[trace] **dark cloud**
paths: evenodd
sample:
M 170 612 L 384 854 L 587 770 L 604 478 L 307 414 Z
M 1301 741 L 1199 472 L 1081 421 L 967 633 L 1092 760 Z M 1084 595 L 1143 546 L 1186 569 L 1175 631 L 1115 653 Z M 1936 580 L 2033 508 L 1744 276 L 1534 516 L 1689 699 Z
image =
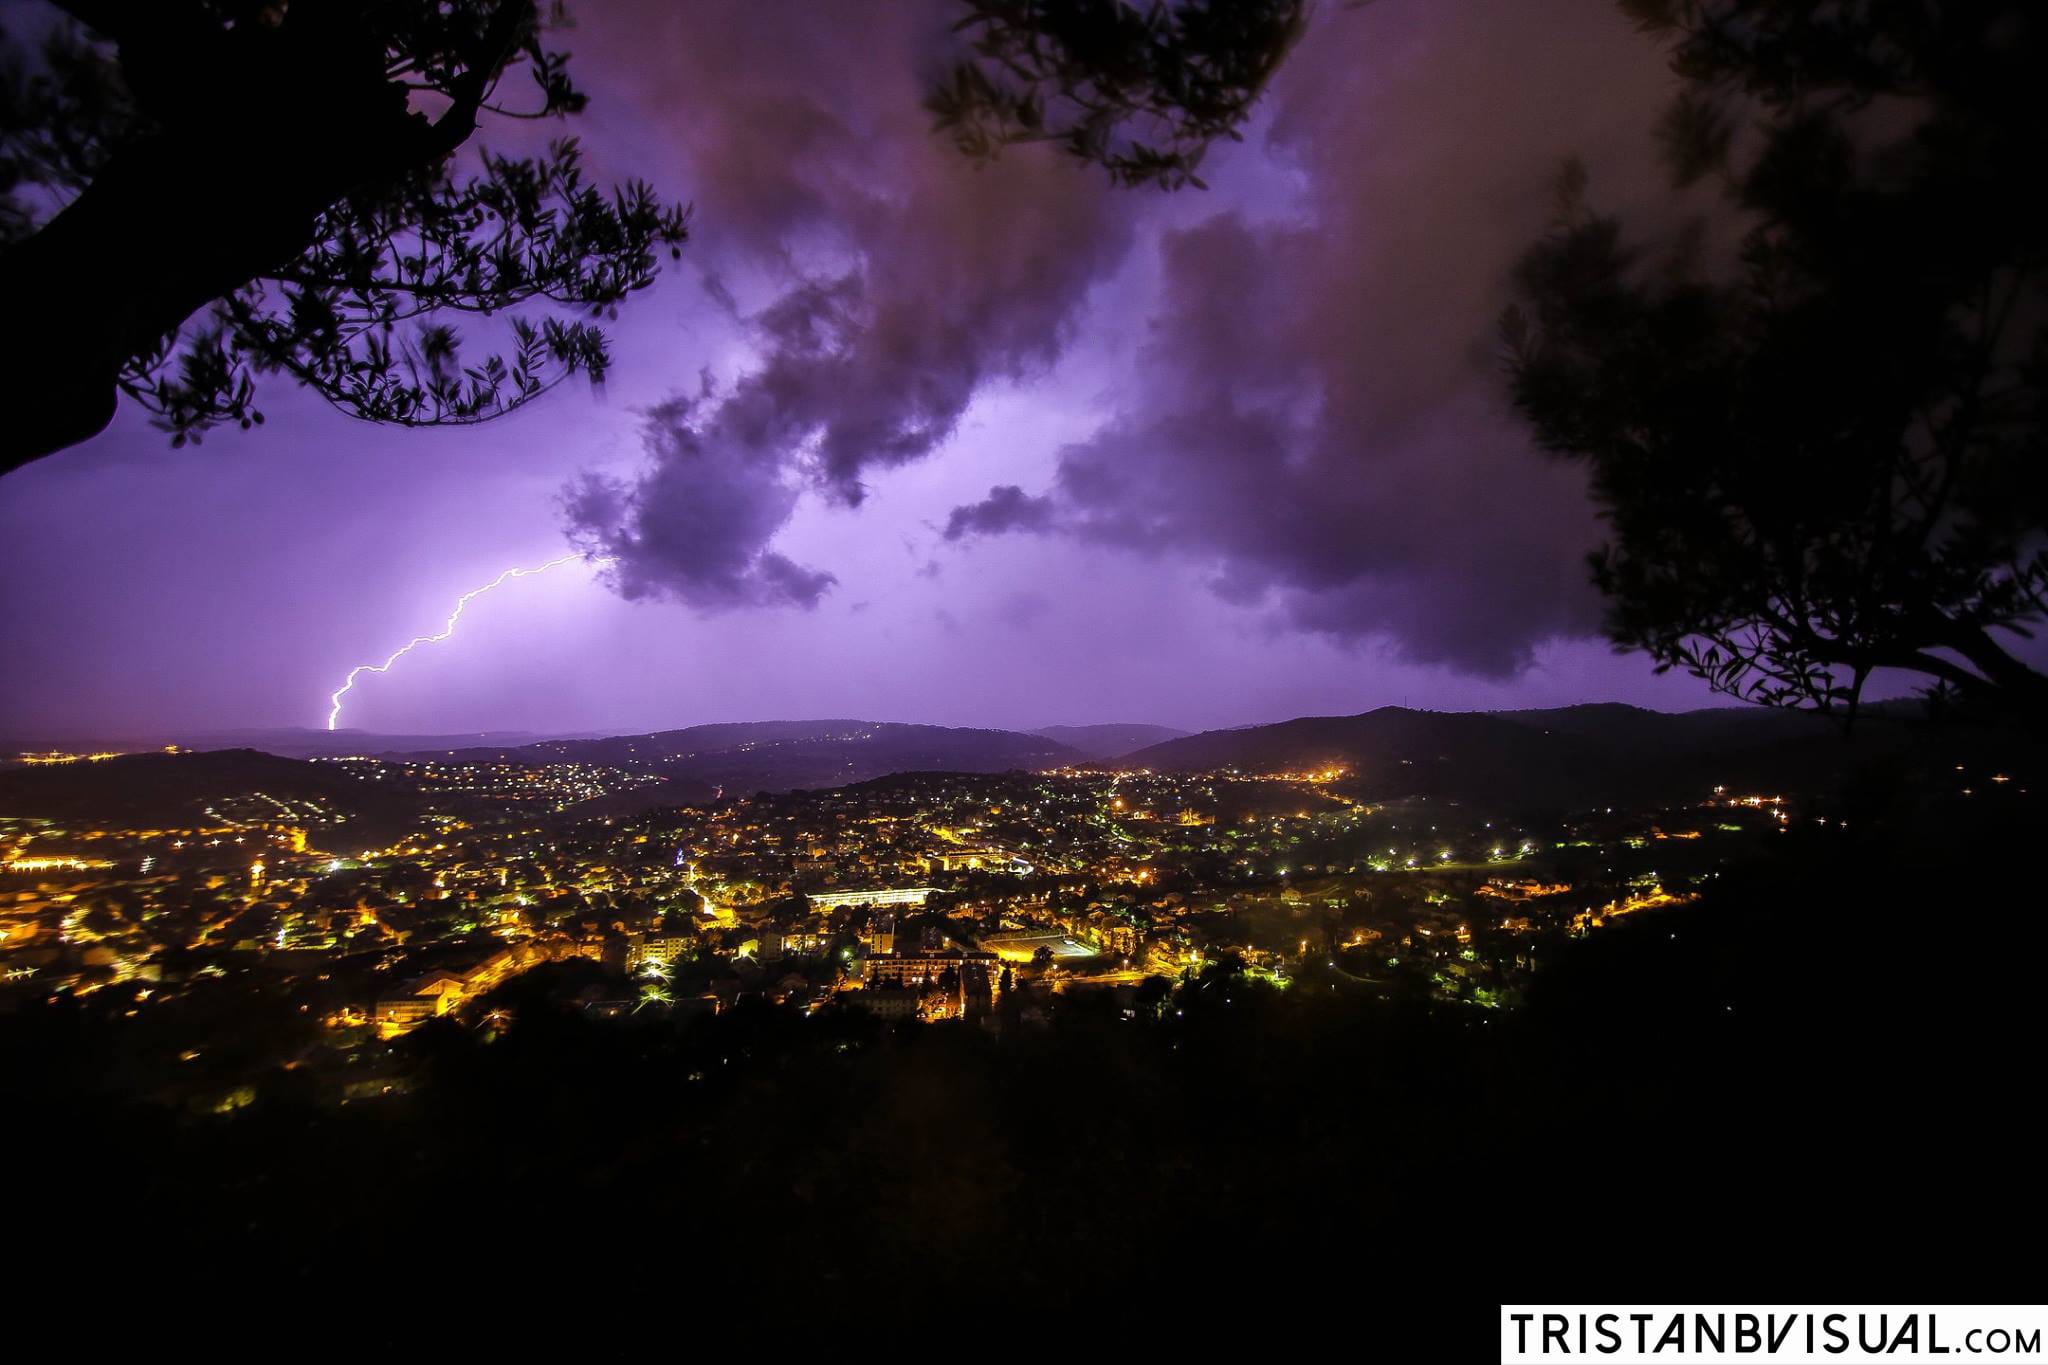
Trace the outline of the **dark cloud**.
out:
M 982 387 L 1039 373 L 1059 357 L 1087 291 L 1125 255 L 1132 200 L 1048 154 L 1009 157 L 997 173 L 979 173 L 932 133 L 918 103 L 933 51 L 956 15 L 945 4 L 805 7 L 800 16 L 752 3 L 692 10 L 692 24 L 676 50 L 693 117 L 676 134 L 689 167 L 701 231 L 691 249 L 712 293 L 739 316 L 758 359 L 723 389 L 649 425 L 643 466 L 627 481 L 581 480 L 563 498 L 571 534 L 579 543 L 616 557 L 615 580 L 627 595 L 661 594 L 708 608 L 779 600 L 810 604 L 833 580 L 767 550 L 804 489 L 849 506 L 861 503 L 870 474 L 925 457 L 946 441 Z M 728 272 L 764 272 L 780 282 L 767 305 L 743 313 Z
M 606 575 L 626 598 L 670 597 L 707 609 L 779 604 L 813 606 L 835 580 L 830 573 L 802 567 L 765 547 L 792 512 L 800 491 L 786 471 L 716 427 L 708 435 L 698 409 L 711 404 L 713 423 L 726 408 L 715 399 L 676 399 L 655 407 L 645 419 L 643 441 L 650 458 L 645 470 L 630 483 L 586 474 L 563 492 L 564 515 L 578 548 L 613 558 Z
M 1029 496 L 1017 485 L 999 485 L 991 488 L 987 497 L 977 503 L 956 507 L 949 515 L 943 534 L 944 540 L 957 541 L 973 535 L 996 534 L 1013 531 L 1043 531 L 1051 529 L 1055 505 L 1051 498 Z
M 1588 155 L 1608 198 L 1654 184 L 1648 127 L 1667 89 L 1659 58 L 1606 0 L 1530 5 L 1523 0 L 1477 0 L 1459 5 L 1391 6 L 1325 14 L 1277 85 L 1267 156 L 1300 173 L 1301 202 L 1283 217 L 1241 195 L 1200 224 L 1162 237 L 1160 298 L 1134 388 L 1093 438 L 1060 451 L 1054 485 L 1038 499 L 1009 487 L 952 514 L 946 538 L 1006 529 L 1061 533 L 1210 566 L 1214 590 L 1231 602 L 1262 605 L 1286 624 L 1343 640 L 1388 640 L 1406 657 L 1498 677 L 1525 667 L 1542 640 L 1591 632 L 1598 612 L 1582 563 L 1598 532 L 1576 470 L 1539 459 L 1506 406 L 1494 331 L 1514 257 L 1545 226 L 1548 179 L 1564 154 Z

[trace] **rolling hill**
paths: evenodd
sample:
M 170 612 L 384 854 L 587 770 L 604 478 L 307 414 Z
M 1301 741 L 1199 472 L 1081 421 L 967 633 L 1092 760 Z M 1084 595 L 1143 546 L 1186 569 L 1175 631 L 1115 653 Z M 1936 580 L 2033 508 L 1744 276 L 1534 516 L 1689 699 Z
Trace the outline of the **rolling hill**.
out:
M 2009 741 L 1965 727 L 1928 728 L 1905 708 L 1877 709 L 1848 733 L 1826 716 L 1759 708 L 1723 708 L 1671 714 L 1617 704 L 1593 704 L 1546 710 L 1485 713 L 1430 712 L 1388 707 L 1354 716 L 1304 718 L 1272 725 L 1208 732 L 1139 749 L 1114 760 L 1113 767 L 1188 772 L 1236 768 L 1250 773 L 1345 768 L 1348 788 L 1367 800 L 1422 796 L 1517 808 L 1548 808 L 1611 801 L 1690 798 L 1721 784 L 1740 790 L 1818 791 L 1835 787 L 1848 773 L 1874 764 L 1992 763 Z
M 558 740 L 508 748 L 466 748 L 403 756 L 528 763 L 586 762 L 660 774 L 687 789 L 696 785 L 740 791 L 828 787 L 909 771 L 995 772 L 1040 769 L 1084 761 L 1086 755 L 1044 737 L 1016 732 L 849 720 L 712 724 L 647 734 L 587 740 Z
M 1233 769 L 1249 772 L 1308 771 L 1341 768 L 1349 772 L 1351 788 L 1367 799 L 1424 796 L 1514 805 L 1561 800 L 1577 801 L 1612 784 L 1616 776 L 1612 755 L 1600 744 L 1574 735 L 1551 733 L 1501 717 L 1477 713 L 1439 713 L 1389 707 L 1350 717 L 1309 717 L 1270 725 L 1206 732 L 1141 749 L 1116 759 L 1114 766 L 1176 773 Z
M 193 753 L 137 753 L 97 761 L 0 770 L 0 816 L 165 828 L 216 825 L 224 818 L 326 827 L 321 811 L 351 826 L 352 836 L 389 837 L 411 826 L 428 806 L 425 797 L 409 787 L 365 783 L 342 765 L 309 762 L 246 749 L 227 749 Z

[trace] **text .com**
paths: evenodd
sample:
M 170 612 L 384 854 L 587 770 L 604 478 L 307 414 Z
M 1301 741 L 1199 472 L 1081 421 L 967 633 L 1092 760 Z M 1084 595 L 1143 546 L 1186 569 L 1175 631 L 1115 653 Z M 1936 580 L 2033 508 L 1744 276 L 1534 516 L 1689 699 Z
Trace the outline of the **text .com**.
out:
M 1501 1358 L 1503 1362 L 1583 1360 L 1676 1362 L 1749 1361 L 1796 1362 L 1910 1361 L 1994 1358 L 2004 1361 L 2043 1361 L 2044 1310 L 2039 1306 L 1945 1306 L 1931 1307 L 1783 1307 L 1503 1306 L 1501 1310 Z

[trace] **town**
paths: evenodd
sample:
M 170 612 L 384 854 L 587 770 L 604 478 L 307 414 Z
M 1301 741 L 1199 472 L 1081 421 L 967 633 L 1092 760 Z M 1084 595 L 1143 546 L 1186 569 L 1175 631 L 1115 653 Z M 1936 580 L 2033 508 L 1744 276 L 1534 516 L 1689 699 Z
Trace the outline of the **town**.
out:
M 478 1029 L 504 1026 L 511 987 L 529 975 L 555 1006 L 635 1026 L 720 1012 L 749 996 L 799 1011 L 862 1010 L 880 1019 L 1028 1030 L 1072 997 L 1105 992 L 1120 1011 L 1160 1010 L 1177 987 L 1221 962 L 1281 989 L 1299 982 L 1484 1011 L 1511 1005 L 1547 954 L 1623 915 L 1694 900 L 1725 864 L 1810 817 L 1784 795 L 1712 791 L 1668 809 L 1592 809 L 1538 824 L 1498 819 L 1451 800 L 1360 801 L 1345 771 L 1175 774 L 1074 768 L 994 774 L 906 773 L 832 790 L 761 793 L 678 807 L 653 803 L 658 782 L 585 764 L 479 768 L 351 757 L 321 764 L 383 793 L 403 789 L 433 797 L 415 825 L 377 847 L 329 803 L 256 792 L 203 805 L 203 823 L 171 828 L 13 816 L 0 827 L 0 998 L 9 1011 L 70 998 L 148 1032 L 152 1018 L 199 999 L 227 1019 L 252 1009 L 289 1025 L 236 1043 L 234 1068 L 168 1067 L 181 1100 L 209 1110 L 248 1102 L 262 1073 L 283 1066 L 322 1078 L 336 1103 L 387 1093 L 407 1083 L 387 1044 L 433 1019 Z M 575 806 L 625 793 L 648 800 L 635 814 L 578 817 Z M 176 1054 L 206 1053 L 205 1040 L 175 1032 Z

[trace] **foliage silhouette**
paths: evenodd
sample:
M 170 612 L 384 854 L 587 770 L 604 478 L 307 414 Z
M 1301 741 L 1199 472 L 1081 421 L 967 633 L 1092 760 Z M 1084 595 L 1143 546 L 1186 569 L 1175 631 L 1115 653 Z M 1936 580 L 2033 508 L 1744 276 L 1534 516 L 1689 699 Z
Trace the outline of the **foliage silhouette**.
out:
M 181 445 L 218 423 L 258 424 L 256 379 L 283 373 L 356 418 L 415 426 L 479 422 L 513 410 L 577 372 L 601 381 L 611 358 L 597 319 L 655 277 L 658 252 L 679 250 L 688 216 L 636 180 L 606 194 L 583 181 L 577 142 L 560 137 L 535 157 L 480 154 L 474 172 L 460 177 L 453 158 L 486 116 L 550 120 L 579 112 L 587 100 L 546 38 L 563 16 L 526 0 L 377 0 L 369 5 L 202 0 L 157 4 L 62 0 L 71 20 L 47 33 L 40 61 L 9 60 L 0 151 L 0 287 L 31 324 L 8 329 L 0 365 L 12 399 L 0 468 L 12 468 L 98 432 L 124 393 Z M 554 305 L 566 316 L 511 316 L 509 350 L 480 359 L 466 357 L 450 317 L 491 315 L 530 304 Z M 512 94 L 522 71 L 531 89 Z
M 1237 128 L 1303 31 L 1310 7 L 1308 0 L 1182 0 L 1178 3 L 1132 3 L 1116 0 L 966 0 L 970 13 L 955 27 L 969 39 L 973 56 L 956 64 L 930 94 L 926 105 L 963 153 L 981 161 L 994 160 L 1006 146 L 1047 141 L 1084 162 L 1099 165 L 1119 184 L 1203 188 L 1197 170 L 1207 147 L 1219 137 L 1238 140 Z
M 461 176 L 453 159 L 487 117 L 546 120 L 577 114 L 587 101 L 549 37 L 567 21 L 562 5 L 525 0 L 298 0 L 289 6 L 258 0 L 53 0 L 71 21 L 49 29 L 34 58 L 10 46 L 0 72 L 0 288 L 24 320 L 0 339 L 0 374 L 11 419 L 0 437 L 0 473 L 89 437 L 104 427 L 124 394 L 182 445 L 218 424 L 258 425 L 257 380 L 284 374 L 356 418 L 408 426 L 473 424 L 509 413 L 577 373 L 601 382 L 612 360 L 600 322 L 656 277 L 660 251 L 679 252 L 690 216 L 635 180 L 606 193 L 584 181 L 578 142 L 558 137 L 536 156 L 480 154 Z M 1012 142 L 1048 139 L 1127 184 L 1199 184 L 1194 168 L 1211 139 L 1232 135 L 1301 27 L 1306 0 L 1137 6 L 971 0 L 959 27 L 973 50 L 929 97 L 940 125 L 964 152 L 984 160 Z M 466 356 L 454 319 L 508 313 L 509 347 L 481 359 Z M 523 71 L 532 88 L 515 100 L 507 83 Z
M 1781 0 L 1626 0 L 1643 27 L 1666 38 L 1683 88 L 1657 130 L 1676 186 L 1714 185 L 1722 206 L 1655 250 L 1630 241 L 1618 220 L 1587 207 L 1585 169 L 1566 166 L 1556 227 L 1520 263 L 1520 303 L 1503 318 L 1516 404 L 1546 449 L 1585 463 L 1612 537 L 1592 559 L 1613 639 L 1747 701 L 1852 711 L 1874 669 L 1907 669 L 1975 706 L 2041 715 L 2048 682 L 2009 649 L 2048 609 L 2048 469 L 2041 437 L 2048 320 L 2041 275 L 2048 232 L 2030 185 L 2048 147 L 2037 99 L 2043 24 L 2032 7 L 2016 2 L 1812 5 Z

